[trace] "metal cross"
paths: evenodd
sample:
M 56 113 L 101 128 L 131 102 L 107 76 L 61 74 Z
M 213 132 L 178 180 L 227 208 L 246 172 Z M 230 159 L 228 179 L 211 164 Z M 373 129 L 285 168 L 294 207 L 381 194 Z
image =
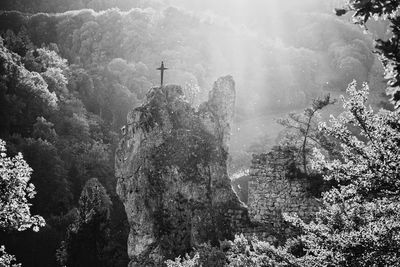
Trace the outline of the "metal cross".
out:
M 161 71 L 161 88 L 163 85 L 164 71 L 168 69 L 169 68 L 164 67 L 164 64 L 162 60 L 161 65 L 162 66 L 156 69 Z

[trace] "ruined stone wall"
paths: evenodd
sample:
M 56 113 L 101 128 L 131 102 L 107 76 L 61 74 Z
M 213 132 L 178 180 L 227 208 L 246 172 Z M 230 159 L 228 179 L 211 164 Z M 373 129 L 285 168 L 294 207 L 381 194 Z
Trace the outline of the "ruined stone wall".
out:
M 318 210 L 318 204 L 314 197 L 310 195 L 308 188 L 310 185 L 306 178 L 298 178 L 291 167 L 293 164 L 293 157 L 289 151 L 284 151 L 279 147 L 275 147 L 272 151 L 266 154 L 256 155 L 253 156 L 252 165 L 250 172 L 251 178 L 249 182 L 249 199 L 248 203 L 249 209 L 249 214 L 252 221 L 262 223 L 277 233 L 282 232 L 285 234 L 289 234 L 291 230 L 288 224 L 283 221 L 282 213 L 298 214 L 300 218 L 307 220 L 314 211 Z

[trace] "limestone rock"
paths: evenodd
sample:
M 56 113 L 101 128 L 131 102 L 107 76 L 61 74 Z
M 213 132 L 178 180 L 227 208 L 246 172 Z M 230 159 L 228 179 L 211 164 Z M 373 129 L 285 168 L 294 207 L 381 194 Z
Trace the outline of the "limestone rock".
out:
M 235 227 L 240 227 L 242 221 L 247 219 L 247 211 L 232 190 L 227 172 L 227 144 L 230 134 L 230 127 L 233 116 L 235 97 L 234 80 L 229 76 L 218 79 L 210 93 L 208 102 L 202 104 L 197 112 L 183 98 L 181 87 L 172 85 L 151 89 L 147 95 L 145 103 L 128 114 L 127 125 L 124 129 L 123 136 L 116 153 L 116 162 L 117 192 L 124 204 L 130 226 L 130 233 L 128 243 L 128 254 L 131 259 L 130 266 L 162 266 L 162 261 L 187 253 L 192 246 L 209 241 L 216 243 L 220 240 L 233 238 Z M 236 216 L 229 215 L 227 210 L 237 210 Z

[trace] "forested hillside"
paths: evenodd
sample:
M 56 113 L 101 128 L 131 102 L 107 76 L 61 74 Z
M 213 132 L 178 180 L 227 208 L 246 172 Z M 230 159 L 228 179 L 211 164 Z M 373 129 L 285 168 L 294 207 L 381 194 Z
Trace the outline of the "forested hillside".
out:
M 69 64 L 84 68 L 94 82 L 105 84 L 103 72 L 109 69 L 114 75 L 115 82 L 127 88 L 133 95 L 128 96 L 141 99 L 148 87 L 158 82 L 157 72 L 153 71 L 161 58 L 172 67 L 166 82 L 198 86 L 205 91 L 216 77 L 228 73 L 233 74 L 238 82 L 240 107 L 248 112 L 300 107 L 306 105 L 311 96 L 317 95 L 322 89 L 343 91 L 343 87 L 353 79 L 363 81 L 367 80 L 379 84 L 381 80 L 381 69 L 372 52 L 372 38 L 364 34 L 356 27 L 324 12 L 298 12 L 290 14 L 296 25 L 284 19 L 286 14 L 277 14 L 277 18 L 266 25 L 261 33 L 245 27 L 237 22 L 203 13 L 197 14 L 173 7 L 165 7 L 153 9 L 136 9 L 124 12 L 114 9 L 102 11 L 98 13 L 88 10 L 74 11 L 53 15 L 42 14 L 32 15 L 17 13 L 4 13 L 0 18 L 2 30 L 12 29 L 17 35 L 20 31 L 24 31 L 38 48 L 43 44 L 57 43 L 61 57 L 68 59 Z M 123 99 L 127 93 L 122 88 L 116 89 L 115 83 L 111 85 Z M 113 116 L 109 112 L 105 111 L 105 116 Z M 280 31 L 274 28 L 279 25 Z
M 254 142 L 258 142 L 267 135 L 272 141 L 276 138 L 277 126 L 270 127 L 248 132 L 244 128 L 253 120 L 252 128 L 265 124 L 265 115 L 268 122 L 292 110 L 298 110 L 306 106 L 311 99 L 329 92 L 337 97 L 352 80 L 367 81 L 375 88 L 369 100 L 377 105 L 387 100 L 382 92 L 384 86 L 381 65 L 373 53 L 372 34 L 366 35 L 358 28 L 345 20 L 332 15 L 333 3 L 324 5 L 309 1 L 302 5 L 294 3 L 292 8 L 282 7 L 277 3 L 266 6 L 258 1 L 235 15 L 211 14 L 206 11 L 190 12 L 183 8 L 171 7 L 163 2 L 139 2 L 112 2 L 90 1 L 82 6 L 88 7 L 97 2 L 99 6 L 98 12 L 87 9 L 55 14 L 30 14 L 15 12 L 3 12 L 0 16 L 0 27 L 5 39 L 13 39 L 11 31 L 22 39 L 29 39 L 35 47 L 56 44 L 60 56 L 67 59 L 70 71 L 68 87 L 78 93 L 87 110 L 110 122 L 113 129 L 117 130 L 124 122 L 127 111 L 140 103 L 149 87 L 159 84 L 158 72 L 154 70 L 163 59 L 169 68 L 165 82 L 183 85 L 190 101 L 196 105 L 204 100 L 213 81 L 218 77 L 228 73 L 234 76 L 238 87 L 236 123 L 238 131 L 233 136 L 232 148 L 234 165 L 244 150 Z M 126 11 L 108 9 L 108 4 L 124 9 L 131 7 L 143 7 Z M 253 12 L 257 11 L 256 22 L 247 22 Z M 54 5 L 55 11 L 64 11 L 63 5 Z M 191 5 L 175 1 L 179 5 L 189 9 Z M 76 1 L 71 1 L 73 8 L 81 8 Z M 40 0 L 35 11 L 47 11 L 40 8 Z M 218 7 L 224 8 L 221 2 Z M 27 9 L 30 4 L 23 5 Z
M 243 168 L 242 158 L 247 160 L 250 153 L 275 142 L 276 132 L 275 125 L 260 136 L 250 129 L 244 136 L 239 133 L 241 125 L 245 126 L 251 120 L 279 115 L 291 110 L 304 108 L 312 98 L 329 92 L 336 96 L 343 92 L 351 80 L 368 81 L 372 89 L 370 100 L 376 106 L 386 105 L 381 64 L 373 53 L 372 34 L 364 35 L 361 30 L 344 19 L 336 18 L 324 4 L 312 9 L 300 6 L 296 11 L 273 9 L 264 11 L 268 15 L 275 14 L 274 18 L 255 24 L 246 25 L 243 17 L 224 17 L 220 14 L 211 14 L 205 10 L 194 12 L 179 1 L 164 2 L 160 1 L 96 0 L 86 1 L 9 0 L 0 2 L 0 139 L 6 140 L 9 153 L 22 152 L 33 171 L 32 178 L 38 193 L 33 202 L 32 211 L 43 216 L 48 224 L 38 233 L 0 234 L 8 250 L 25 266 L 56 266 L 56 261 L 64 262 L 69 252 L 70 259 L 85 253 L 69 246 L 80 237 L 90 235 L 90 229 L 104 237 L 101 247 L 101 263 L 105 266 L 127 266 L 126 242 L 128 227 L 122 205 L 115 194 L 114 153 L 118 137 L 128 112 L 139 105 L 150 88 L 159 84 L 159 73 L 155 70 L 163 59 L 169 69 L 166 74 L 166 82 L 182 85 L 187 98 L 195 106 L 205 99 L 213 81 L 220 75 L 233 74 L 237 85 L 236 134 L 233 138 L 232 171 Z M 98 183 L 104 187 L 99 198 L 112 200 L 108 211 L 101 210 L 102 215 L 93 219 L 95 223 L 91 224 L 82 219 L 85 196 Z
M 83 186 L 88 179 L 94 177 L 98 178 L 107 189 L 112 199 L 117 200 L 114 192 L 115 184 L 113 178 L 113 146 L 116 134 L 101 117 L 87 110 L 80 95 L 71 88 L 72 71 L 66 60 L 62 59 L 51 47 L 36 48 L 24 37 L 12 35 L 10 31 L 7 37 L 1 41 L 1 93 L 1 138 L 7 141 L 9 153 L 22 152 L 29 164 L 34 170 L 32 180 L 36 186 L 38 194 L 33 203 L 32 210 L 44 216 L 47 222 L 46 228 L 38 234 L 23 233 L 7 237 L 2 235 L 9 243 L 9 248 L 23 255 L 20 259 L 22 263 L 28 261 L 35 265 L 52 266 L 55 262 L 55 251 L 64 235 L 67 227 L 75 219 L 75 212 L 73 208 L 76 204 Z M 119 202 L 115 202 L 110 224 L 110 231 L 114 237 L 109 252 L 116 261 L 124 262 L 125 232 L 124 220 L 125 215 Z M 9 50 L 17 51 L 20 55 Z

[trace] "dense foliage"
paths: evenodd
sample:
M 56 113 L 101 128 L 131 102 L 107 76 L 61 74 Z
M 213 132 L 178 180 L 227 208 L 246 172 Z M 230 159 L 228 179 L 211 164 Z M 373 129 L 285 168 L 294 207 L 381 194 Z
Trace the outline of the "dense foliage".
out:
M 60 12 L 64 12 L 70 10 L 77 10 L 87 8 L 93 9 L 98 11 L 112 8 L 117 7 L 123 10 L 128 10 L 131 8 L 143 5 L 141 0 L 113 0 L 109 1 L 99 0 L 51 0 L 5 0 L 0 3 L 0 10 L 18 10 L 30 13 L 46 12 L 49 13 Z M 159 1 L 150 0 L 146 0 L 146 5 L 149 5 L 149 1 L 153 5 L 159 5 Z
M 125 12 L 112 9 L 97 13 L 89 10 L 73 11 L 55 15 L 42 14 L 28 15 L 16 12 L 3 13 L 0 17 L 0 29 L 6 32 L 9 28 L 17 35 L 21 36 L 20 31 L 25 32 L 36 46 L 52 43 L 56 43 L 62 56 L 70 63 L 80 69 L 79 80 L 87 78 L 92 81 L 82 81 L 76 85 L 89 99 L 92 85 L 97 93 L 91 100 L 90 111 L 99 113 L 101 104 L 108 100 L 109 109 L 116 109 L 115 103 L 120 103 L 121 108 L 127 107 L 123 103 L 126 98 L 141 99 L 150 86 L 159 83 L 158 73 L 154 70 L 162 59 L 171 67 L 166 76 L 167 82 L 185 85 L 190 84 L 202 88 L 202 94 L 198 97 L 202 98 L 216 77 L 229 73 L 233 75 L 238 85 L 238 98 L 240 109 L 245 112 L 298 107 L 304 106 L 310 99 L 320 94 L 321 89 L 340 91 L 354 79 L 361 81 L 367 80 L 379 85 L 381 78 L 380 67 L 371 51 L 372 41 L 370 37 L 364 35 L 356 28 L 329 15 L 322 13 L 296 13 L 292 15 L 298 23 L 294 26 L 282 18 L 279 22 L 285 30 L 286 35 L 276 36 L 270 24 L 265 25 L 267 34 L 261 34 L 257 37 L 248 29 L 238 28 L 233 22 L 229 23 L 204 15 L 194 15 L 181 9 L 170 7 L 160 9 L 135 9 Z M 101 118 L 116 116 L 117 110 L 104 109 Z M 244 55 L 238 59 L 238 50 Z M 244 88 L 251 88 L 251 94 Z
M 323 208 L 317 215 L 315 221 L 309 225 L 299 222 L 305 232 L 299 239 L 304 247 L 305 255 L 299 258 L 291 258 L 291 264 L 299 266 L 309 265 L 326 266 L 352 266 L 356 265 L 367 266 L 396 266 L 399 260 L 398 256 L 399 246 L 397 233 L 399 229 L 398 221 L 399 217 L 398 208 L 398 188 L 399 154 L 397 148 L 399 140 L 399 133 L 398 129 L 399 113 L 382 110 L 376 113 L 365 106 L 368 90 L 367 84 L 360 90 L 355 90 L 356 84 L 351 84 L 348 89 L 351 98 L 344 102 L 346 110 L 339 118 L 333 118 L 329 126 L 323 125 L 324 131 L 338 139 L 342 145 L 342 159 L 327 163 L 320 154 L 315 166 L 324 171 L 328 180 L 337 180 L 339 186 L 323 194 Z M 352 125 L 358 129 L 361 137 L 357 138 L 348 128 Z
M 319 112 L 328 105 L 332 104 L 336 101 L 331 99 L 329 94 L 321 98 L 314 99 L 312 105 L 308 107 L 301 113 L 290 113 L 287 117 L 279 119 L 277 122 L 285 127 L 280 140 L 280 145 L 288 148 L 294 150 L 296 158 L 295 161 L 298 162 L 299 167 L 306 176 L 310 174 L 309 161 L 309 156 L 312 149 L 315 148 L 323 149 L 329 152 L 333 152 L 333 143 L 328 140 L 326 136 L 321 133 L 318 128 L 318 119 L 320 116 Z
M 66 239 L 57 253 L 59 262 L 61 266 L 111 266 L 115 264 L 112 258 L 112 253 L 106 250 L 110 239 L 110 228 L 109 230 L 111 201 L 105 189 L 96 178 L 92 178 L 85 185 L 80 196 L 78 209 L 76 217 L 73 223 L 68 227 Z
M 399 113 L 382 110 L 377 113 L 365 106 L 368 92 L 368 87 L 365 83 L 360 91 L 356 89 L 356 84 L 352 83 L 347 90 L 351 98 L 344 101 L 345 112 L 338 118 L 333 118 L 329 126 L 323 125 L 323 130 L 340 141 L 342 148 L 342 159 L 327 163 L 321 154 L 316 162 L 316 168 L 323 170 L 326 174 L 325 179 L 338 181 L 339 186 L 323 194 L 323 209 L 318 213 L 314 222 L 308 225 L 302 224 L 306 233 L 299 238 L 305 247 L 306 255 L 296 261 L 300 265 L 318 265 L 349 266 L 360 265 L 364 266 L 379 265 L 386 265 L 395 266 L 399 260 L 398 252 L 400 248 L 398 240 L 399 198 L 398 178 L 399 172 L 399 153 L 397 148 L 400 138 L 398 129 Z M 359 130 L 361 137 L 357 138 L 349 128 L 351 124 Z
M 383 110 L 376 112 L 366 105 L 369 88 L 365 83 L 361 89 L 356 89 L 356 83 L 351 83 L 347 90 L 350 97 L 343 100 L 345 111 L 338 118 L 332 117 L 330 124 L 322 124 L 321 128 L 328 136 L 332 136 L 341 143 L 340 159 L 333 160 L 326 160 L 324 155 L 316 150 L 314 162 L 314 168 L 323 173 L 325 180 L 329 181 L 333 180 L 338 184 L 322 194 L 321 208 L 310 223 L 306 223 L 294 215 L 285 217 L 302 231 L 300 235 L 288 240 L 284 246 L 277 248 L 265 242 L 238 237 L 231 243 L 227 254 L 229 263 L 225 266 L 398 266 L 400 246 L 399 238 L 400 222 L 399 178 L 400 162 L 400 153 L 397 148 L 400 141 L 400 134 L 399 130 L 400 112 Z M 181 264 L 186 267 L 186 262 L 192 262 L 195 258 L 191 258 Z M 192 266 L 200 266 L 201 257 L 198 264 Z
M 285 113 L 290 109 L 303 109 L 311 99 L 329 91 L 335 97 L 351 80 L 368 81 L 377 89 L 372 92 L 371 101 L 378 104 L 382 99 L 381 92 L 383 88 L 381 66 L 371 51 L 373 38 L 363 34 L 358 28 L 330 14 L 331 10 L 321 7 L 320 1 L 310 1 L 317 9 L 309 11 L 296 1 L 292 0 L 290 5 L 295 5 L 299 10 L 289 11 L 274 0 L 264 14 L 257 14 L 262 18 L 268 17 L 267 21 L 260 20 L 257 32 L 242 26 L 240 20 L 230 20 L 205 13 L 193 13 L 164 4 L 159 5 L 143 1 L 62 1 L 26 1 L 4 1 L 6 10 L 13 9 L 25 11 L 46 11 L 58 7 L 57 12 L 65 11 L 69 4 L 75 9 L 86 7 L 98 10 L 112 6 L 127 10 L 132 7 L 152 7 L 145 9 L 134 9 L 122 12 L 117 9 L 109 9 L 98 13 L 87 9 L 55 14 L 27 14 L 16 12 L 4 12 L 0 14 L 0 31 L 11 50 L 25 57 L 26 50 L 22 44 L 32 42 L 28 46 L 50 46 L 54 43 L 60 56 L 68 60 L 69 70 L 67 87 L 84 105 L 86 110 L 96 115 L 109 124 L 114 131 L 118 130 L 125 121 L 125 116 L 129 109 L 138 105 L 150 87 L 159 83 L 159 74 L 155 69 L 163 59 L 169 69 L 165 77 L 167 83 L 181 84 L 188 92 L 188 99 L 196 105 L 202 102 L 215 78 L 229 73 L 235 78 L 237 93 L 237 130 L 231 145 L 232 161 L 231 168 L 234 172 L 248 165 L 255 146 L 247 149 L 251 142 L 260 140 L 267 133 L 270 138 L 264 148 L 274 142 L 277 125 L 265 133 L 256 135 L 259 131 L 245 130 L 264 124 L 262 116 L 266 113 Z M 262 1 L 253 4 L 245 6 L 255 12 Z M 246 124 L 255 118 L 253 126 Z M 279 32 L 274 25 L 280 25 Z M 97 8 L 95 3 L 101 3 Z M 129 7 L 123 4 L 129 2 Z
M 362 0 L 347 0 L 346 8 L 336 9 L 337 15 L 342 15 L 349 11 L 353 11 L 353 18 L 355 23 L 367 28 L 367 22 L 373 17 L 375 20 L 382 19 L 387 21 L 390 29 L 386 29 L 390 32 L 390 37 L 385 39 L 380 39 L 376 40 L 376 48 L 381 57 L 385 72 L 385 76 L 388 85 L 387 94 L 391 96 L 391 100 L 397 109 L 400 104 L 400 48 L 399 44 L 400 32 L 400 16 L 398 10 L 400 4 L 399 1 L 390 1 L 382 0 L 374 1 L 370 0 L 366 1 Z
M 23 233 L 16 234 L 0 233 L 9 250 L 20 256 L 20 261 L 25 265 L 55 266 L 55 252 L 65 234 L 66 227 L 73 219 L 72 212 L 77 203 L 84 184 L 90 178 L 97 177 L 112 195 L 111 197 L 115 203 L 112 213 L 110 231 L 115 235 L 108 245 L 112 246 L 114 265 L 123 266 L 127 260 L 125 243 L 127 232 L 126 218 L 122 206 L 115 194 L 115 181 L 113 171 L 113 160 L 112 149 L 115 144 L 116 134 L 112 131 L 113 115 L 106 121 L 98 115 L 88 111 L 89 103 L 82 100 L 86 92 L 78 92 L 74 90 L 77 83 L 85 84 L 89 90 L 93 84 L 82 69 L 70 65 L 59 54 L 57 45 L 53 44 L 39 48 L 33 44 L 23 30 L 18 34 L 8 31 L 4 33 L 4 39 L 0 39 L 0 104 L 1 137 L 8 141 L 9 151 L 13 154 L 20 150 L 33 170 L 32 180 L 36 187 L 37 195 L 33 202 L 32 211 L 39 213 L 46 219 L 47 225 L 39 234 Z M 39 242 L 46 239 L 46 245 L 38 247 L 35 243 Z
M 220 242 L 220 247 L 214 247 L 209 244 L 203 244 L 194 249 L 190 256 L 187 254 L 184 258 L 178 257 L 173 261 L 171 260 L 166 261 L 167 267 L 192 267 L 205 266 L 214 267 L 225 266 L 228 262 L 228 258 L 225 252 L 231 247 L 231 243 L 227 241 Z
M 36 193 L 34 185 L 29 182 L 32 170 L 23 158 L 21 153 L 12 158 L 8 157 L 6 153 L 7 152 L 4 141 L 0 139 L 0 231 L 24 231 L 31 228 L 36 232 L 39 231 L 39 227 L 43 227 L 45 223 L 44 219 L 38 215 L 31 215 L 29 200 L 34 198 Z M 14 266 L 15 257 L 7 253 L 3 244 L 0 244 L 0 266 L 5 267 L 13 265 Z

